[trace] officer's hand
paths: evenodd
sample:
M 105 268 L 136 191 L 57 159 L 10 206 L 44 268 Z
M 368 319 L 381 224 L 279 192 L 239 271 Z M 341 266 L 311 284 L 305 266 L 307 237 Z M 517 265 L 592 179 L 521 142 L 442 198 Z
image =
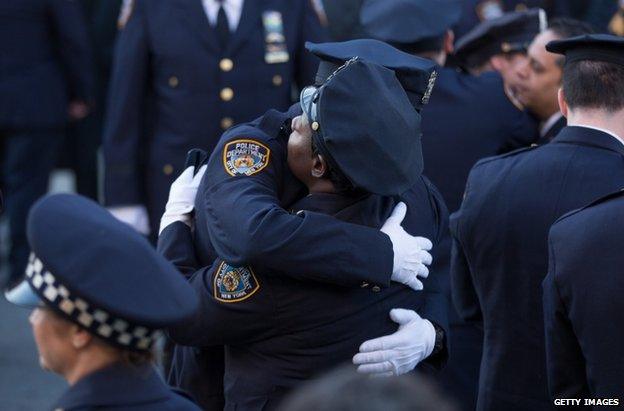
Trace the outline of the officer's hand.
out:
M 432 256 L 428 251 L 432 249 L 432 245 L 431 241 L 423 237 L 416 237 L 409 234 L 404 230 L 401 224 L 406 214 L 407 208 L 405 203 L 401 202 L 395 206 L 391 215 L 382 226 L 381 231 L 389 236 L 393 246 L 394 258 L 391 280 L 397 282 L 404 284 L 415 290 L 421 290 L 424 288 L 422 283 L 417 277 L 426 278 L 430 272 L 426 266 L 432 264 Z
M 150 231 L 148 214 L 144 205 L 132 205 L 131 206 L 109 207 L 108 210 L 114 217 L 134 228 L 135 230 L 144 235 L 149 235 Z
M 414 310 L 394 309 L 390 311 L 390 318 L 400 325 L 398 331 L 392 334 L 364 342 L 360 347 L 359 353 L 353 357 L 353 363 L 358 366 L 358 372 L 372 374 L 379 376 L 388 376 L 399 375 L 409 372 L 415 368 L 417 364 L 429 356 L 434 349 L 436 336 L 435 329 L 431 322 L 421 318 Z
M 187 167 L 178 178 L 171 185 L 169 196 L 165 211 L 161 219 L 160 225 L 159 234 L 169 225 L 176 221 L 181 221 L 192 227 L 193 220 L 191 214 L 194 208 L 195 200 L 198 188 L 202 178 L 208 165 L 203 165 L 194 176 L 194 166 Z

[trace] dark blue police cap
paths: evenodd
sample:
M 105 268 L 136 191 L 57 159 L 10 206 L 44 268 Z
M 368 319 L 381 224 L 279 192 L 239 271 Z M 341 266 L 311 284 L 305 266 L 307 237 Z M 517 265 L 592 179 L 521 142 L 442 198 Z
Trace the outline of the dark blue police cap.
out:
M 344 42 L 315 43 L 305 42 L 306 49 L 321 59 L 317 73 L 316 85 L 321 85 L 333 72 L 347 61 L 355 57 L 359 57 L 366 61 L 381 65 L 394 71 L 413 104 L 416 109 L 420 110 L 428 101 L 437 76 L 436 65 L 433 61 L 408 54 L 401 51 L 384 42 L 373 39 L 358 39 Z
M 549 52 L 566 55 L 566 64 L 574 61 L 587 60 L 603 61 L 619 65 L 624 65 L 624 38 L 612 35 L 604 34 L 588 34 L 566 39 L 550 41 L 545 47 Z
M 33 206 L 28 217 L 27 234 L 32 251 L 26 271 L 25 281 L 5 294 L 9 301 L 19 305 L 44 305 L 113 345 L 132 350 L 149 350 L 158 334 L 158 330 L 174 324 L 192 315 L 198 307 L 198 297 L 174 266 L 156 252 L 149 242 L 127 225 L 117 220 L 107 211 L 94 202 L 78 195 L 58 194 L 44 197 Z
M 439 38 L 459 20 L 462 10 L 460 0 L 365 0 L 360 11 L 360 22 L 365 32 L 370 36 L 376 39 L 387 42 L 401 49 L 414 53 L 426 51 L 437 51 L 439 44 L 430 41 Z
M 537 34 L 546 29 L 547 23 L 545 11 L 538 8 L 523 11 L 507 13 L 497 18 L 483 21 L 457 41 L 455 47 L 455 55 L 461 65 L 468 67 L 478 66 L 484 63 L 491 57 L 498 54 L 517 52 L 526 52 L 530 44 Z
M 392 70 L 356 57 L 337 70 L 321 87 L 308 87 L 302 91 L 301 105 L 312 126 L 314 141 L 319 151 L 334 169 L 340 172 L 357 188 L 381 195 L 397 195 L 410 188 L 421 174 L 423 168 L 422 149 L 419 141 L 420 131 L 420 115 L 413 108 L 405 92 Z

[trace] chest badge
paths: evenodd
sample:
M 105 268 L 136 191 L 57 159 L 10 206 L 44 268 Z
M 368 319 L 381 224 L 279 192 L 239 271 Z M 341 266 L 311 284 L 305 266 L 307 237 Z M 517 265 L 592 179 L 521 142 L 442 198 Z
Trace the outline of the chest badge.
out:
M 242 267 L 235 267 L 230 265 L 225 262 L 221 262 L 214 275 L 213 288 L 214 297 L 219 301 L 226 303 L 240 302 L 250 297 L 260 289 L 260 285 L 251 268 L 246 266 Z
M 262 15 L 262 19 L 264 28 L 265 42 L 265 62 L 268 64 L 284 63 L 289 61 L 289 55 L 285 38 L 282 18 L 282 14 L 277 11 L 265 11 Z
M 223 163 L 226 172 L 232 176 L 250 176 L 263 170 L 268 165 L 270 157 L 270 149 L 261 143 L 254 140 L 246 139 L 230 141 L 224 148 L 223 157 Z

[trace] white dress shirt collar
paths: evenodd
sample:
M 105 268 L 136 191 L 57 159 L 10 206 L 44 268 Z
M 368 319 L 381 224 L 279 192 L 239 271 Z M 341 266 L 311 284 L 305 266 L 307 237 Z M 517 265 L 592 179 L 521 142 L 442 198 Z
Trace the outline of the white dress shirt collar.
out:
M 563 115 L 560 111 L 557 111 L 542 124 L 540 128 L 540 137 L 544 137 L 556 123 L 560 120 Z
M 228 21 L 229 27 L 231 32 L 236 31 L 241 17 L 244 0 L 224 0 L 223 5 Z M 216 0 L 202 0 L 203 7 L 207 17 L 211 26 L 215 27 L 220 4 L 220 2 Z M 251 0 L 256 1 L 258 0 Z

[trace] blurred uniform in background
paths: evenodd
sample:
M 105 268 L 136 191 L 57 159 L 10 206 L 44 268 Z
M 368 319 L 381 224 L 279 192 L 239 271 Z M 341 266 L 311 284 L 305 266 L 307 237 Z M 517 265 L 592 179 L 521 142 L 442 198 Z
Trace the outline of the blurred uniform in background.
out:
M 90 41 L 93 48 L 94 60 L 95 102 L 88 116 L 81 120 L 72 122 L 68 128 L 61 155 L 61 162 L 60 167 L 73 169 L 75 175 L 77 192 L 94 200 L 98 199 L 98 150 L 101 144 L 105 104 L 111 70 L 114 44 L 117 33 L 117 26 L 122 0 L 81 0 L 80 3 L 83 7 L 88 27 Z
M 133 226 L 142 233 L 157 233 L 157 224 L 163 212 L 168 190 L 175 176 L 181 172 L 187 151 L 192 148 L 200 148 L 211 152 L 222 132 L 234 124 L 251 120 L 270 108 L 286 109 L 292 102 L 293 85 L 302 86 L 311 82 L 318 64 L 316 58 L 304 52 L 305 40 L 323 41 L 324 33 L 309 0 L 286 1 L 282 0 L 249 1 L 237 0 L 203 0 L 150 1 L 136 0 L 122 18 L 124 26 L 119 36 L 113 69 L 103 143 L 105 162 L 105 202 L 115 216 Z
M 364 2 L 361 15 L 363 27 L 371 37 L 387 42 L 404 51 L 434 60 L 439 64 L 438 77 L 429 102 L 422 110 L 422 140 L 425 165 L 424 175 L 431 179 L 443 196 L 449 209 L 454 212 L 460 205 L 466 179 L 470 168 L 481 158 L 527 146 L 536 140 L 536 125 L 531 117 L 514 106 L 505 94 L 502 79 L 498 73 L 490 72 L 477 77 L 444 67 L 448 54 L 453 51 L 453 33 L 450 28 L 458 21 L 461 10 L 459 1 L 447 0 L 430 1 L 398 0 L 369 0 Z M 466 410 L 473 409 L 475 404 L 482 342 L 482 333 L 480 329 L 459 319 L 452 308 L 449 315 L 451 326 L 450 360 L 442 375 L 446 390 L 456 397 Z
M 83 118 L 88 114 L 93 98 L 92 58 L 84 16 L 77 2 L 69 0 L 0 0 L 0 185 L 6 199 L 6 211 L 10 227 L 11 246 L 9 255 L 10 271 L 9 281 L 13 282 L 21 277 L 28 258 L 28 247 L 25 234 L 25 227 L 27 212 L 36 199 L 45 193 L 48 187 L 48 177 L 55 164 L 68 120 Z

